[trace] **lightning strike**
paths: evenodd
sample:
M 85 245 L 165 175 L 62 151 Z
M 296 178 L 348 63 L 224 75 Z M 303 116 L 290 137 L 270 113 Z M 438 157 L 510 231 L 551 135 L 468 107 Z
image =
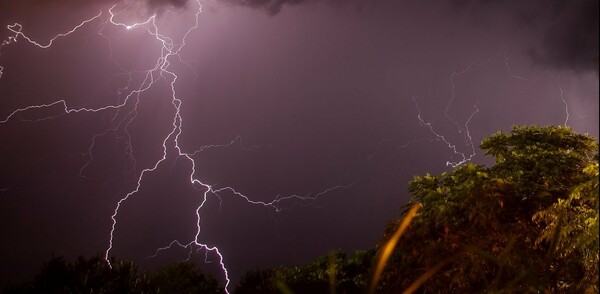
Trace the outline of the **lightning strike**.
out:
M 226 144 L 217 144 L 205 145 L 199 148 L 195 151 L 191 153 L 190 152 L 190 156 L 193 156 L 204 151 L 212 149 L 222 148 L 229 147 L 237 143 L 242 151 L 247 152 L 262 148 L 272 148 L 272 145 L 264 143 L 259 145 L 255 145 L 248 147 L 244 146 L 243 142 L 242 141 L 242 137 L 239 135 Z
M 456 162 L 450 161 L 446 161 L 446 166 L 450 166 L 454 168 L 463 164 L 471 160 L 476 154 L 475 149 L 469 129 L 468 124 L 475 114 L 476 114 L 480 111 L 475 104 L 474 110 L 464 125 L 466 131 L 467 143 L 471 146 L 472 153 L 468 155 L 462 152 L 458 151 L 456 144 L 451 143 L 445 136 L 436 132 L 431 123 L 432 122 L 426 122 L 422 117 L 421 111 L 418 103 L 416 97 L 412 97 L 413 102 L 414 101 L 417 112 L 417 117 L 420 123 L 428 128 L 432 134 L 447 145 L 447 147 L 453 151 L 454 155 L 459 155 L 462 159 Z
M 503 58 L 503 62 L 505 66 L 508 76 L 512 78 L 527 82 L 535 82 L 540 80 L 545 76 L 550 73 L 548 70 L 546 70 L 534 78 L 529 78 L 514 74 L 512 71 L 510 64 L 509 65 L 510 58 L 507 53 L 507 49 L 505 47 L 502 51 Z
M 179 76 L 169 68 L 173 57 L 186 64 L 179 53 L 184 49 L 189 34 L 198 28 L 202 6 L 199 0 L 194 0 L 198 8 L 194 13 L 194 23 L 186 29 L 180 43 L 176 43 L 173 39 L 161 33 L 156 21 L 157 15 L 152 15 L 143 21 L 134 23 L 126 23 L 118 20 L 120 14 L 128 8 L 118 11 L 115 4 L 107 10 L 108 16 L 97 34 L 107 41 L 110 52 L 110 58 L 129 79 L 127 86 L 118 89 L 118 97 L 127 92 L 124 98 L 115 103 L 95 108 L 69 106 L 66 100 L 62 99 L 49 103 L 28 106 L 16 109 L 0 120 L 0 125 L 12 120 L 39 122 L 74 113 L 114 111 L 111 121 L 113 126 L 93 136 L 87 151 L 89 159 L 80 169 L 79 176 L 85 177 L 85 170 L 94 159 L 93 154 L 97 139 L 112 133 L 123 133 L 123 138 L 126 142 L 126 154 L 131 158 L 132 173 L 137 174 L 134 169 L 135 160 L 128 126 L 135 120 L 141 95 L 153 87 L 159 79 L 168 81 L 170 93 L 169 99 L 175 112 L 172 118 L 170 132 L 162 139 L 162 156 L 151 166 L 140 171 L 135 182 L 135 187 L 117 202 L 112 214 L 108 245 L 104 255 L 107 264 L 112 268 L 110 257 L 115 241 L 114 234 L 118 226 L 118 218 L 120 210 L 125 202 L 139 192 L 146 175 L 155 172 L 168 159 L 170 150 L 176 150 L 176 158 L 187 160 L 191 165 L 189 172 L 189 182 L 194 189 L 203 190 L 201 203 L 196 210 L 196 231 L 190 241 L 182 242 L 175 240 L 164 247 L 158 248 L 154 256 L 167 249 L 176 246 L 190 249 L 189 256 L 195 251 L 205 250 L 206 254 L 205 262 L 209 262 L 208 252 L 215 254 L 225 282 L 225 292 L 229 293 L 230 280 L 224 257 L 217 246 L 213 246 L 199 242 L 201 211 L 211 194 L 218 197 L 225 192 L 244 199 L 249 204 L 269 207 L 280 213 L 281 209 L 280 203 L 290 200 L 314 200 L 337 189 L 349 189 L 352 185 L 336 185 L 315 194 L 277 196 L 271 201 L 257 201 L 229 186 L 217 188 L 196 178 L 196 162 L 192 157 L 198 153 L 210 149 L 227 147 L 237 143 L 243 151 L 250 151 L 259 148 L 272 146 L 267 144 L 245 147 L 239 135 L 227 144 L 203 146 L 192 152 L 184 152 L 180 146 L 179 137 L 182 133 L 183 123 L 181 112 L 183 101 L 178 97 L 175 87 Z M 112 55 L 112 40 L 101 31 L 108 25 L 128 31 L 142 29 L 160 45 L 160 54 L 151 68 L 144 71 L 135 72 L 127 71 L 116 62 Z M 67 37 L 88 24 L 101 19 L 103 12 L 99 13 L 83 21 L 65 33 L 59 33 L 45 43 L 38 42 L 24 33 L 22 24 L 17 23 L 6 26 L 13 34 L 0 43 L 0 49 L 22 39 L 35 46 L 44 49 L 51 47 L 58 39 Z M 48 115 L 34 119 L 18 119 L 21 114 L 38 109 L 53 109 L 59 107 L 63 110 L 58 114 Z M 136 88 L 131 86 L 134 74 L 141 74 L 145 77 Z M 0 79 L 5 68 L 0 66 Z M 126 110 L 130 105 L 132 110 Z
M 491 62 L 494 58 L 490 58 L 480 63 L 475 62 L 471 62 L 465 69 L 451 73 L 450 78 L 451 87 L 450 90 L 450 98 L 446 106 L 444 113 L 445 118 L 456 126 L 459 134 L 464 133 L 465 140 L 467 145 L 472 152 L 468 155 L 463 152 L 458 151 L 456 144 L 449 141 L 446 137 L 435 130 L 431 122 L 426 122 L 423 118 L 416 97 L 411 97 L 414 103 L 417 111 L 417 118 L 420 124 L 427 127 L 437 140 L 444 142 L 451 151 L 452 149 L 453 154 L 461 157 L 461 161 L 447 161 L 445 166 L 457 167 L 470 161 L 476 154 L 476 149 L 469 128 L 469 123 L 473 118 L 480 111 L 478 107 L 479 98 L 473 106 L 473 110 L 465 123 L 461 125 L 449 115 L 450 108 L 456 97 L 455 90 L 455 78 L 468 72 L 477 67 L 481 67 L 485 66 Z M 513 73 L 510 66 L 506 48 L 503 48 L 500 52 L 502 55 L 502 59 L 507 75 L 511 78 L 517 79 L 526 82 L 537 82 L 550 73 L 547 69 L 538 76 L 534 78 L 527 78 Z M 560 74 L 557 79 L 561 100 L 565 106 L 565 120 L 562 126 L 567 126 L 570 116 L 569 107 L 564 95 L 564 92 L 560 84 Z M 428 139 L 421 139 L 419 140 L 413 140 L 403 145 L 394 144 L 400 148 L 405 148 L 411 144 L 427 140 Z M 380 145 L 385 142 L 389 142 L 391 140 L 383 140 L 378 143 L 376 150 L 379 150 Z M 377 152 L 368 158 L 372 158 Z
M 565 113 L 566 115 L 565 120 L 563 124 L 563 126 L 567 127 L 567 124 L 569 120 L 570 115 L 569 113 L 569 109 L 567 101 L 566 101 L 564 96 L 564 92 L 562 88 L 559 83 L 560 97 L 565 106 Z
M 7 26 L 8 30 L 14 33 L 14 36 L 10 36 L 7 40 L 2 43 L 3 46 L 8 45 L 13 42 L 17 42 L 19 37 L 23 38 L 30 43 L 42 49 L 46 49 L 52 46 L 55 40 L 65 37 L 69 36 L 80 28 L 93 21 L 99 18 L 103 14 L 101 10 L 98 14 L 82 22 L 73 28 L 69 31 L 65 33 L 61 33 L 49 40 L 46 44 L 42 44 L 32 39 L 23 33 L 22 30 L 23 28 L 21 24 L 17 23 L 12 24 Z
M 379 151 L 381 145 L 385 143 L 391 143 L 398 149 L 403 149 L 408 147 L 409 145 L 426 141 L 432 142 L 439 141 L 445 143 L 455 156 L 460 156 L 461 160 L 457 161 L 447 161 L 445 166 L 457 167 L 470 161 L 476 154 L 475 145 L 469 129 L 469 123 L 476 114 L 480 112 L 477 106 L 479 99 L 473 106 L 473 110 L 464 124 L 462 125 L 449 115 L 450 107 L 456 98 L 455 87 L 456 89 L 455 79 L 477 67 L 483 67 L 492 61 L 492 57 L 488 59 L 480 63 L 474 62 L 469 63 L 467 67 L 462 70 L 452 72 L 449 78 L 451 86 L 450 89 L 450 97 L 446 105 L 444 112 L 445 118 L 455 125 L 459 134 L 464 134 L 465 140 L 471 151 L 468 155 L 458 150 L 457 145 L 451 142 L 443 135 L 435 131 L 431 122 L 426 122 L 422 117 L 421 111 L 416 97 L 411 97 L 415 105 L 417 112 L 417 119 L 422 126 L 426 126 L 434 137 L 432 138 L 425 138 L 408 141 L 407 143 L 401 145 L 389 139 L 385 139 L 378 142 L 375 153 L 374 153 L 369 156 L 369 160 L 373 158 Z
M 456 71 L 451 73 L 450 77 L 451 89 L 450 88 L 451 95 L 449 99 L 444 112 L 444 116 L 455 125 L 457 126 L 459 134 L 465 131 L 459 123 L 457 122 L 450 116 L 449 111 L 452 104 L 456 98 L 455 89 L 455 78 L 464 74 L 470 71 L 476 67 L 482 67 L 486 65 L 493 60 L 490 58 L 480 63 L 473 62 L 469 64 L 466 68 L 460 71 Z

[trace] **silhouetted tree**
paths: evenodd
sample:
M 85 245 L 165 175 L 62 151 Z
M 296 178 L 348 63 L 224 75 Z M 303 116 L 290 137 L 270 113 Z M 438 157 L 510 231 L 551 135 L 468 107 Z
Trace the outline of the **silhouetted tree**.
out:
M 151 289 L 156 292 L 151 293 L 224 293 L 224 289 L 219 286 L 217 280 L 200 272 L 194 264 L 189 262 L 178 262 L 164 266 L 154 271 L 149 274 Z
M 223 289 L 214 278 L 204 275 L 192 263 L 180 262 L 168 265 L 150 272 L 142 273 L 138 272 L 137 266 L 133 262 L 120 260 L 111 260 L 112 267 L 111 269 L 103 258 L 97 256 L 89 259 L 79 257 L 74 263 L 70 263 L 61 257 L 53 257 L 43 265 L 41 270 L 31 282 L 24 283 L 18 286 L 7 288 L 4 293 L 212 293 L 224 293 Z

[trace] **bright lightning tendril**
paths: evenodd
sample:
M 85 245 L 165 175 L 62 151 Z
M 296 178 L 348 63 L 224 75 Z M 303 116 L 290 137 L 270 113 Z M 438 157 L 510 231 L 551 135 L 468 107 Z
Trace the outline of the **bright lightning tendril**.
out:
M 171 60 L 175 58 L 182 62 L 180 52 L 185 46 L 188 35 L 198 27 L 202 6 L 198 0 L 194 0 L 197 5 L 193 26 L 188 27 L 179 44 L 172 39 L 162 34 L 156 22 L 157 14 L 151 16 L 144 21 L 135 23 L 125 23 L 117 20 L 123 11 L 115 11 L 116 6 L 112 6 L 107 10 L 108 16 L 102 27 L 110 25 L 128 30 L 143 29 L 158 42 L 160 49 L 160 54 L 152 68 L 141 72 L 129 72 L 118 66 L 130 78 L 127 86 L 118 90 L 119 95 L 130 90 L 121 102 L 96 108 L 76 107 L 70 107 L 65 99 L 61 99 L 50 103 L 28 106 L 14 110 L 0 121 L 1 125 L 23 113 L 31 110 L 61 107 L 63 113 L 43 117 L 29 121 L 41 121 L 55 118 L 62 115 L 83 112 L 97 112 L 115 110 L 112 122 L 117 125 L 93 136 L 88 152 L 90 157 L 80 170 L 80 176 L 84 176 L 84 170 L 93 160 L 92 152 L 99 137 L 122 130 L 127 142 L 127 153 L 135 167 L 131 140 L 128 129 L 129 125 L 136 117 L 140 95 L 154 86 L 157 81 L 161 79 L 169 82 L 171 96 L 170 101 L 175 111 L 171 125 L 171 130 L 162 141 L 162 157 L 150 167 L 142 170 L 137 178 L 135 188 L 118 201 L 111 217 L 112 222 L 108 244 L 105 254 L 105 261 L 110 265 L 110 256 L 113 245 L 119 211 L 124 202 L 140 191 L 144 176 L 157 170 L 161 164 L 167 160 L 169 147 L 177 151 L 177 158 L 182 158 L 190 162 L 189 179 L 192 186 L 196 189 L 200 187 L 204 190 L 201 203 L 196 210 L 196 231 L 191 241 L 185 242 L 174 240 L 166 246 L 158 249 L 153 256 L 157 256 L 162 251 L 177 246 L 189 249 L 189 257 L 194 251 L 205 250 L 208 262 L 208 252 L 212 252 L 217 256 L 225 281 L 225 290 L 228 294 L 229 276 L 222 254 L 217 247 L 202 243 L 198 240 L 201 230 L 200 222 L 201 218 L 201 210 L 211 194 L 219 197 L 219 193 L 228 192 L 245 200 L 247 203 L 269 207 L 278 212 L 281 211 L 280 203 L 287 200 L 313 200 L 334 190 L 349 188 L 353 185 L 337 185 L 315 194 L 280 196 L 269 202 L 256 201 L 231 187 L 214 187 L 194 177 L 196 170 L 196 162 L 192 157 L 198 153 L 210 149 L 230 146 L 238 142 L 243 151 L 248 151 L 269 145 L 252 146 L 248 148 L 244 147 L 239 136 L 232 140 L 229 144 L 213 145 L 204 146 L 193 152 L 188 153 L 183 151 L 179 144 L 179 137 L 182 132 L 183 120 L 181 114 L 182 100 L 177 96 L 175 88 L 178 77 L 176 73 L 170 70 Z M 14 34 L 0 43 L 0 49 L 4 46 L 23 40 L 42 49 L 46 49 L 52 46 L 58 39 L 67 37 L 89 23 L 100 19 L 104 13 L 100 11 L 99 13 L 83 21 L 67 32 L 58 34 L 45 43 L 41 43 L 32 39 L 23 32 L 23 26 L 18 23 L 8 25 L 7 29 Z M 141 73 L 145 76 L 139 87 L 129 90 L 132 77 L 134 73 Z M 101 30 L 97 33 L 107 41 L 112 53 L 111 41 Z M 120 114 L 130 102 L 134 108 L 128 112 Z M 5 68 L 0 66 L 0 79 Z M 121 120 L 116 121 L 121 114 Z M 113 58 L 113 63 L 118 64 Z
M 445 165 L 454 168 L 471 161 L 476 154 L 476 148 L 469 128 L 469 124 L 476 114 L 480 111 L 478 107 L 479 98 L 473 106 L 473 110 L 465 123 L 461 125 L 449 114 L 451 106 L 456 98 L 455 87 L 455 79 L 460 76 L 469 72 L 475 68 L 483 67 L 489 64 L 494 58 L 491 57 L 482 62 L 470 62 L 468 66 L 461 70 L 452 72 L 449 77 L 450 83 L 450 97 L 446 105 L 444 112 L 444 117 L 453 124 L 455 125 L 459 134 L 464 134 L 464 139 L 467 145 L 470 150 L 469 154 L 459 151 L 456 144 L 451 142 L 446 136 L 435 130 L 431 122 L 428 122 L 423 119 L 419 105 L 416 96 L 411 97 L 415 105 L 417 112 L 417 118 L 420 124 L 426 127 L 433 136 L 428 138 L 415 139 L 401 145 L 394 140 L 386 139 L 379 141 L 375 149 L 376 151 L 368 157 L 370 161 L 379 151 L 383 144 L 391 144 L 398 149 L 406 149 L 409 145 L 426 141 L 431 142 L 438 141 L 442 142 L 453 152 L 453 156 L 457 156 L 461 158 L 459 161 L 447 161 Z M 540 80 L 550 73 L 546 70 L 538 76 L 534 78 L 524 77 L 513 73 L 509 61 L 510 59 L 506 52 L 506 48 L 503 48 L 497 55 L 501 56 L 508 77 L 525 82 L 536 82 Z M 556 79 L 557 86 L 560 94 L 560 98 L 565 107 L 565 120 L 563 124 L 566 128 L 570 117 L 569 106 L 565 97 L 564 91 L 560 84 L 560 74 Z

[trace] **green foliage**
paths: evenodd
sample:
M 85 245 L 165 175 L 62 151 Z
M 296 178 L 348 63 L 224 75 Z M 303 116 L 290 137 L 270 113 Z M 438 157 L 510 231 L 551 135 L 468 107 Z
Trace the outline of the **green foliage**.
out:
M 193 264 L 180 262 L 168 265 L 152 272 L 144 273 L 138 272 L 137 267 L 132 261 L 111 260 L 112 270 L 103 258 L 97 256 L 89 259 L 79 257 L 74 263 L 70 263 L 61 257 L 54 257 L 44 264 L 40 272 L 35 276 L 34 280 L 15 287 L 6 289 L 4 293 L 225 293 L 214 278 L 206 276 L 199 272 Z
M 405 289 L 422 274 L 449 257 L 453 259 L 422 286 L 421 290 L 426 293 L 523 292 L 537 292 L 568 293 L 590 291 L 598 292 L 598 145 L 594 138 L 576 133 L 565 127 L 515 127 L 510 134 L 497 133 L 484 140 L 480 146 L 486 153 L 496 158 L 496 164 L 489 168 L 472 164 L 461 166 L 439 176 L 428 175 L 415 177 L 408 187 L 413 197 L 404 207 L 403 215 L 413 203 L 420 202 L 423 207 L 398 246 L 394 257 L 380 284 L 380 292 L 393 292 L 398 289 Z M 397 221 L 388 225 L 386 237 L 397 227 Z
M 369 274 L 375 252 L 373 249 L 366 251 L 356 251 L 351 257 L 347 257 L 344 253 L 337 251 L 325 256 L 320 257 L 306 265 L 282 267 L 274 270 L 259 270 L 248 272 L 242 279 L 235 292 L 240 294 L 257 293 L 280 293 L 288 291 L 292 293 L 364 293 L 369 284 L 370 278 Z
M 217 280 L 200 272 L 194 264 L 189 262 L 177 262 L 165 266 L 154 271 L 149 274 L 149 278 L 152 291 L 156 293 L 224 293 L 224 289 L 219 286 Z
M 275 270 L 269 269 L 257 269 L 252 271 L 248 271 L 241 279 L 234 292 L 234 293 L 238 294 L 250 294 L 273 293 L 278 293 L 275 291 L 274 278 Z

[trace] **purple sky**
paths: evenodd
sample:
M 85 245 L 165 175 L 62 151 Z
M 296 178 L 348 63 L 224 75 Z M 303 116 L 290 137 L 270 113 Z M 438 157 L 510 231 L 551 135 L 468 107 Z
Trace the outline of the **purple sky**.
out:
M 198 17 L 198 28 L 190 32 L 178 56 L 170 56 L 167 72 L 153 71 L 156 81 L 135 100 L 125 96 L 143 86 L 144 75 L 156 65 L 162 46 L 149 32 L 150 24 L 129 30 L 111 23 L 109 9 L 114 2 L 115 22 L 134 24 L 155 14 L 158 31 L 178 44 L 195 21 L 196 1 L 114 1 L 28 0 L 0 2 L 0 232 L 0 285 L 29 278 L 52 253 L 66 256 L 91 255 L 108 250 L 113 213 L 119 200 L 135 190 L 142 171 L 152 167 L 163 157 L 163 142 L 172 130 L 176 112 L 170 87 L 174 72 L 176 99 L 180 99 L 181 133 L 176 139 L 182 153 L 195 155 L 178 156 L 173 135 L 167 141 L 167 156 L 153 172 L 144 173 L 139 190 L 120 205 L 110 255 L 138 261 L 144 268 L 188 258 L 189 249 L 173 248 L 147 259 L 173 240 L 189 244 L 197 235 L 197 207 L 203 203 L 206 187 L 189 182 L 193 159 L 196 178 L 214 189 L 232 187 L 252 201 L 268 202 L 291 195 L 318 197 L 311 199 L 290 198 L 269 206 L 253 204 L 228 190 L 209 194 L 201 212 L 199 242 L 219 248 L 233 282 L 248 269 L 304 262 L 335 249 L 350 250 L 372 247 L 380 238 L 386 221 L 395 217 L 408 197 L 406 186 L 413 175 L 450 170 L 446 162 L 461 162 L 462 156 L 453 152 L 448 143 L 468 158 L 472 152 L 469 136 L 476 147 L 483 137 L 518 124 L 565 125 L 598 137 L 598 1 L 527 1 L 527 5 L 506 1 L 322 1 L 206 0 Z M 42 45 L 99 13 L 103 14 L 43 50 L 8 29 L 7 25 L 20 23 L 24 34 Z M 223 281 L 216 254 L 194 250 L 190 258 Z M 68 109 L 95 109 L 125 103 L 119 110 L 65 112 L 62 103 L 18 112 L 31 105 L 47 105 L 64 99 Z M 474 163 L 491 163 L 475 149 Z

